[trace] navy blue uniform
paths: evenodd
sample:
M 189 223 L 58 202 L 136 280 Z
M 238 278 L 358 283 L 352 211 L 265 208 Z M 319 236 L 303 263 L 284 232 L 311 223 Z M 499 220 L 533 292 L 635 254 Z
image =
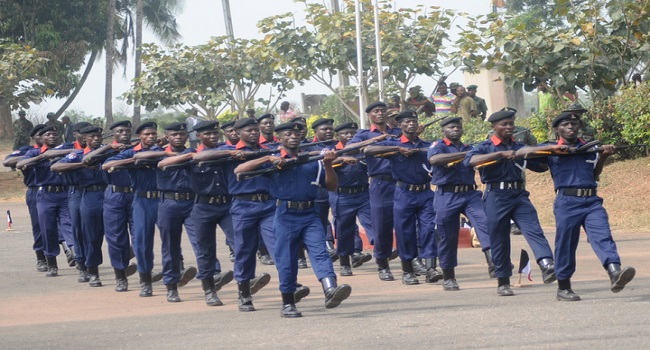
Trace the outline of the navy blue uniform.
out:
M 540 165 L 538 161 L 518 159 L 514 161 L 502 161 L 480 169 L 481 180 L 486 186 L 483 202 L 488 221 L 488 228 L 495 271 L 497 277 L 510 277 L 512 274 L 510 256 L 511 252 L 510 235 L 510 219 L 514 221 L 521 230 L 532 250 L 538 263 L 541 259 L 553 257 L 550 246 L 542 231 L 536 211 L 529 198 L 529 192 L 524 189 L 524 182 L 525 168 L 538 172 L 546 170 L 546 167 Z M 469 166 L 469 160 L 475 155 L 511 150 L 515 151 L 525 147 L 525 144 L 515 141 L 505 144 L 493 134 L 491 138 L 476 145 L 467 155 L 464 161 L 465 166 Z
M 270 194 L 270 181 L 268 177 L 260 176 L 238 182 L 233 169 L 242 162 L 230 162 L 225 167 L 225 171 L 229 192 L 233 197 L 232 205 L 230 210 L 234 227 L 234 249 L 235 253 L 234 272 L 235 279 L 241 283 L 255 278 L 256 252 L 259 242 L 260 235 L 266 247 L 271 254 L 275 252 L 275 238 L 273 232 L 273 221 L 275 213 L 275 200 Z M 220 147 L 220 149 L 230 150 L 255 151 L 240 141 L 237 145 Z
M 101 249 L 104 237 L 103 208 L 104 192 L 106 188 L 106 182 L 102 174 L 102 170 L 98 167 L 94 169 L 90 168 L 83 168 L 69 173 L 75 177 L 75 181 L 78 187 L 77 192 L 81 193 L 79 215 L 80 213 L 80 232 L 82 236 L 81 242 L 84 248 L 74 250 L 83 250 L 83 261 L 86 267 L 97 267 L 103 263 L 103 258 Z M 75 151 L 60 161 L 64 163 L 81 163 L 85 154 L 91 152 L 91 149 L 87 147 L 84 151 Z
M 490 249 L 490 243 L 487 228 L 487 220 L 481 199 L 481 192 L 476 190 L 475 171 L 471 168 L 461 163 L 457 163 L 449 167 L 437 165 L 432 166 L 432 184 L 437 185 L 433 203 L 435 214 L 435 222 L 437 229 L 437 249 L 440 267 L 444 269 L 451 269 L 457 266 L 458 236 L 460 228 L 460 214 L 467 216 L 475 229 L 483 251 Z M 471 151 L 472 147 L 464 144 L 456 147 L 448 138 L 433 142 L 428 152 L 427 159 L 436 155 Z
M 195 203 L 189 218 L 195 228 L 187 233 L 195 253 L 198 268 L 197 279 L 205 280 L 222 271 L 216 255 L 216 228 L 218 224 L 226 236 L 227 242 L 233 240 L 233 224 L 230 212 L 231 202 L 231 197 L 228 192 L 223 166 L 208 166 L 200 167 L 194 165 L 191 169 L 190 182 L 191 188 L 196 195 Z M 202 145 L 196 151 L 209 150 Z
M 434 194 L 430 186 L 430 177 L 428 167 L 428 159 L 425 152 L 419 152 L 406 157 L 398 153 L 389 157 L 393 176 L 397 181 L 394 194 L 394 202 L 393 213 L 395 230 L 399 255 L 402 261 L 410 261 L 418 257 L 428 259 L 437 257 L 435 234 L 433 203 Z M 403 135 L 400 139 L 383 141 L 377 144 L 381 146 L 398 146 L 412 149 L 417 148 L 428 148 L 432 143 L 418 139 L 414 144 Z M 421 249 L 418 255 L 418 242 Z
M 270 174 L 271 194 L 277 200 L 274 222 L 274 234 L 276 241 L 274 258 L 280 281 L 280 292 L 285 293 L 295 293 L 298 269 L 298 252 L 301 241 L 306 246 L 315 275 L 319 281 L 326 277 L 336 277 L 331 260 L 326 249 L 324 229 L 314 205 L 314 201 L 318 198 L 318 190 L 325 185 L 325 171 L 321 160 Z M 279 156 L 286 158 L 290 157 L 283 149 Z
M 153 268 L 153 262 L 154 258 L 153 249 L 153 244 L 158 207 L 158 197 L 156 177 L 156 170 L 151 168 L 128 169 L 131 181 L 131 187 L 135 190 L 133 198 L 133 217 L 138 219 L 134 221 L 132 236 L 133 234 L 133 248 L 137 261 L 138 271 L 141 273 L 150 273 Z M 162 151 L 162 148 L 155 146 L 144 150 L 140 144 L 133 148 L 125 150 L 114 156 L 107 159 L 106 162 L 132 158 L 137 153 L 143 151 Z
M 370 182 L 369 194 L 372 225 L 374 236 L 374 250 L 375 258 L 380 259 L 386 259 L 391 255 L 393 248 L 393 198 L 395 191 L 395 180 L 392 175 L 391 168 L 391 162 L 387 159 L 377 158 L 368 156 L 366 160 Z M 373 125 L 369 130 L 364 129 L 360 129 L 348 144 L 360 142 L 382 135 L 383 133 Z M 387 127 L 387 134 L 400 135 L 402 130 L 396 128 L 394 129 Z
M 548 157 L 548 163 L 557 195 L 554 204 L 554 212 L 556 220 L 555 260 L 555 272 L 558 280 L 570 279 L 575 271 L 576 263 L 576 250 L 579 242 L 580 226 L 584 227 L 589 239 L 592 248 L 603 266 L 611 264 L 620 264 L 620 259 L 611 232 L 607 213 L 602 204 L 604 199 L 596 195 L 597 182 L 594 177 L 594 171 L 600 154 L 595 152 L 565 157 L 555 156 Z M 575 147 L 583 146 L 585 141 L 579 140 Z M 580 195 L 575 193 L 579 189 L 588 194 Z M 560 142 L 546 143 L 551 145 L 564 143 Z
M 157 223 L 160 232 L 163 270 L 163 281 L 164 285 L 176 284 L 180 281 L 182 256 L 181 246 L 182 228 L 184 224 L 189 237 L 194 230 L 194 223 L 190 218 L 194 203 L 195 195 L 190 185 L 190 167 L 169 169 L 164 171 L 156 169 L 157 185 L 160 195 L 158 208 Z M 181 154 L 195 152 L 195 149 L 186 149 Z M 172 152 L 172 147 L 168 146 L 165 151 Z
M 79 170 L 75 170 L 61 174 L 68 188 L 68 206 L 70 213 L 72 234 L 74 246 L 74 260 L 78 263 L 85 263 L 85 252 L 83 235 L 81 229 L 81 216 L 80 211 L 82 194 L 79 187 L 79 180 L 78 178 Z M 64 143 L 61 148 L 74 150 L 72 152 L 84 152 L 78 141 L 66 143 Z M 65 157 L 61 161 L 65 162 Z
M 315 201 L 316 208 L 320 219 L 326 233 L 326 241 L 330 242 L 334 242 L 334 236 L 333 236 L 331 223 L 329 221 L 330 204 L 329 201 L 329 194 L 327 190 L 323 188 L 319 188 L 318 193 L 318 197 Z M 305 147 L 301 148 L 301 152 L 321 151 L 325 149 L 331 149 L 335 141 L 330 139 L 331 143 L 319 144 Z M 314 138 L 311 143 L 320 142 L 317 138 Z
M 60 236 L 69 238 L 66 242 L 73 242 L 67 191 L 68 189 L 63 178 L 50 170 L 51 160 L 36 163 L 32 166 L 35 178 L 34 183 L 39 188 L 36 197 L 37 208 L 43 243 L 43 250 L 46 257 L 53 258 L 59 255 L 60 251 L 59 244 Z M 33 158 L 47 151 L 47 146 L 42 146 L 44 147 L 31 149 L 25 154 L 25 158 Z
M 341 256 L 351 256 L 354 252 L 363 250 L 363 244 L 358 235 L 357 224 L 357 217 L 364 228 L 368 239 L 371 244 L 374 242 L 374 238 L 370 211 L 369 188 L 367 170 L 367 166 L 360 162 L 353 164 L 344 164 L 334 168 L 338 178 L 338 188 L 336 192 L 329 192 L 329 199 L 334 219 L 337 242 L 337 254 Z M 344 148 L 343 144 L 339 142 L 334 148 L 339 151 Z

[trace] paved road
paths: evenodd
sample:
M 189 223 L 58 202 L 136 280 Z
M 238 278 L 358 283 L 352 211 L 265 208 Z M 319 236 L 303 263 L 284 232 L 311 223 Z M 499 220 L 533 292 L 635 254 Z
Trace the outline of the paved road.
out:
M 355 276 L 339 278 L 339 283 L 349 283 L 353 289 L 352 296 L 338 308 L 326 311 L 321 288 L 310 270 L 300 270 L 299 281 L 312 288 L 312 294 L 297 305 L 305 317 L 298 319 L 279 318 L 280 298 L 274 267 L 262 266 L 257 270 L 272 273 L 271 284 L 254 296 L 256 313 L 238 312 L 236 285 L 229 284 L 218 294 L 225 304 L 221 307 L 206 307 L 199 281 L 195 280 L 179 290 L 183 303 L 166 303 L 164 288 L 160 283 L 154 285 L 154 298 L 138 298 L 137 278 L 130 278 L 132 290 L 125 293 L 114 293 L 113 274 L 106 254 L 100 273 L 105 286 L 97 289 L 76 282 L 76 269 L 65 267 L 60 268 L 61 277 L 49 278 L 36 271 L 26 208 L 20 203 L 0 203 L 2 213 L 11 208 L 15 224 L 12 232 L 0 231 L 0 336 L 0 349 L 174 348 L 263 349 L 380 348 L 446 348 L 450 349 L 489 348 L 575 349 L 646 348 L 650 342 L 650 278 L 648 273 L 650 233 L 617 234 L 616 238 L 624 264 L 637 267 L 637 277 L 623 292 L 616 294 L 609 292 L 607 276 L 583 236 L 578 253 L 578 270 L 572 287 L 584 298 L 582 302 L 562 303 L 554 300 L 556 285 L 542 285 L 538 268 L 534 268 L 530 287 L 515 288 L 515 297 L 496 297 L 496 281 L 488 279 L 483 254 L 477 249 L 461 249 L 457 277 L 462 291 L 445 293 L 439 283 L 405 287 L 399 282 L 380 282 L 371 263 L 354 270 Z M 519 255 L 519 249 L 528 247 L 520 235 L 513 238 L 513 254 Z M 220 254 L 226 268 L 232 268 L 219 231 Z M 195 261 L 187 239 L 183 243 L 186 262 Z M 391 266 L 394 272 L 400 271 L 398 259 Z M 160 255 L 156 259 L 156 270 L 160 269 Z

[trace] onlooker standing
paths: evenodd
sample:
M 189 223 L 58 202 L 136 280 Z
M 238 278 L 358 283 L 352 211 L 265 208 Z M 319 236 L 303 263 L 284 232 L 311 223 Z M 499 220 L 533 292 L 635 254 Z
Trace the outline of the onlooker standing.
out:
M 478 86 L 476 85 L 471 85 L 467 86 L 467 94 L 474 99 L 475 102 L 477 106 L 478 115 L 480 116 L 482 120 L 486 120 L 485 119 L 487 115 L 487 110 L 488 110 L 486 102 L 483 98 L 476 96 L 476 94 Z
M 457 98 L 452 102 L 451 112 L 456 114 L 462 118 L 464 122 L 469 122 L 472 117 L 477 115 L 477 108 L 476 104 L 473 99 L 466 93 L 465 88 L 460 84 L 456 89 L 456 94 Z
M 13 150 L 17 150 L 21 147 L 30 145 L 30 132 L 33 128 L 33 124 L 28 120 L 26 118 L 26 112 L 22 110 L 18 114 L 20 118 L 13 122 L 14 132 L 14 141 Z
M 190 148 L 198 148 L 199 139 L 197 135 L 197 132 L 193 130 L 194 126 L 199 123 L 200 119 L 198 117 L 198 110 L 192 108 L 187 111 L 189 115 L 185 122 L 186 126 L 189 131 L 189 136 Z
M 290 121 L 292 119 L 299 116 L 299 112 L 295 110 L 289 108 L 291 104 L 287 101 L 283 101 L 280 107 L 281 111 L 278 116 L 279 116 L 280 123 L 286 123 Z
M 456 97 L 448 91 L 446 82 L 440 82 L 437 87 L 437 91 L 428 98 L 434 103 L 435 107 L 436 115 L 440 117 L 449 115 L 451 112 L 451 108 L 452 102 Z
M 70 118 L 68 116 L 64 116 L 61 121 L 62 121 L 63 127 L 64 125 L 62 132 L 64 140 L 64 143 L 68 143 L 73 142 L 76 140 L 73 134 L 72 130 L 74 126 L 71 122 Z

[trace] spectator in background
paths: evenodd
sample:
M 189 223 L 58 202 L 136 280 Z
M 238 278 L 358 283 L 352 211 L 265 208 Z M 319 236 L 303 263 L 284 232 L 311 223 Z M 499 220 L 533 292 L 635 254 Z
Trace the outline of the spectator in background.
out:
M 430 96 L 429 100 L 434 103 L 435 107 L 436 115 L 439 117 L 445 116 L 450 114 L 451 110 L 452 101 L 455 99 L 455 95 L 449 93 L 446 82 L 442 81 L 438 84 L 436 91 Z
M 287 101 L 283 101 L 281 104 L 280 109 L 281 111 L 278 116 L 281 124 L 289 122 L 290 120 L 299 116 L 299 112 L 295 110 L 289 108 L 291 104 Z
M 73 134 L 72 130 L 74 126 L 71 122 L 70 118 L 68 116 L 64 116 L 61 121 L 64 127 L 62 131 L 61 131 L 63 135 L 64 143 L 74 142 L 76 140 Z
M 57 145 L 61 145 L 64 141 L 63 140 L 64 136 L 62 131 L 64 130 L 64 126 L 62 122 L 57 120 L 58 118 L 55 113 L 51 112 L 47 114 L 47 117 L 48 121 L 44 124 L 49 127 L 52 126 L 56 128 L 58 136 L 57 137 Z
M 412 87 L 408 90 L 409 94 L 409 98 L 404 101 L 404 109 L 416 111 L 418 114 L 423 113 L 428 117 L 431 117 L 436 111 L 434 103 L 428 100 L 422 93 L 422 88 L 419 85 Z
M 254 110 L 256 109 L 247 109 L 245 113 L 246 113 L 247 117 L 249 118 L 258 119 L 255 116 L 256 111 Z
M 467 92 L 469 96 L 473 98 L 476 104 L 478 113 L 482 120 L 486 120 L 485 119 L 487 115 L 487 110 L 488 110 L 486 102 L 483 98 L 476 96 L 476 94 L 478 86 L 476 85 L 469 85 L 467 88 Z
M 186 111 L 188 113 L 188 117 L 185 122 L 187 130 L 189 130 L 189 137 L 190 147 L 195 149 L 198 147 L 199 141 L 196 131 L 193 131 L 194 126 L 200 122 L 200 118 L 198 116 L 198 112 L 195 108 L 191 108 Z
M 457 98 L 453 102 L 451 108 L 451 112 L 456 114 L 462 118 L 465 123 L 469 122 L 472 117 L 477 115 L 478 113 L 476 104 L 473 98 L 467 94 L 465 88 L 461 85 L 459 85 L 456 90 Z
M 457 89 L 460 85 L 460 84 L 456 82 L 452 82 L 449 86 L 449 91 L 450 89 L 451 94 L 456 95 L 457 95 Z
M 14 141 L 13 150 L 17 150 L 21 147 L 25 146 L 29 146 L 31 141 L 30 135 L 33 125 L 30 121 L 26 119 L 26 112 L 22 109 L 18 114 L 19 118 L 13 122 L 14 132 Z

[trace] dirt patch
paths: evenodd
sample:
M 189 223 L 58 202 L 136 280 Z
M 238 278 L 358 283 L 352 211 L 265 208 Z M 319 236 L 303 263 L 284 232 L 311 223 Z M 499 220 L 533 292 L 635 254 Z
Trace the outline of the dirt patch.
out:
M 25 186 L 23 182 L 23 177 L 22 172 L 18 171 L 10 171 L 4 172 L 0 172 L 0 201 L 23 201 L 25 193 Z

